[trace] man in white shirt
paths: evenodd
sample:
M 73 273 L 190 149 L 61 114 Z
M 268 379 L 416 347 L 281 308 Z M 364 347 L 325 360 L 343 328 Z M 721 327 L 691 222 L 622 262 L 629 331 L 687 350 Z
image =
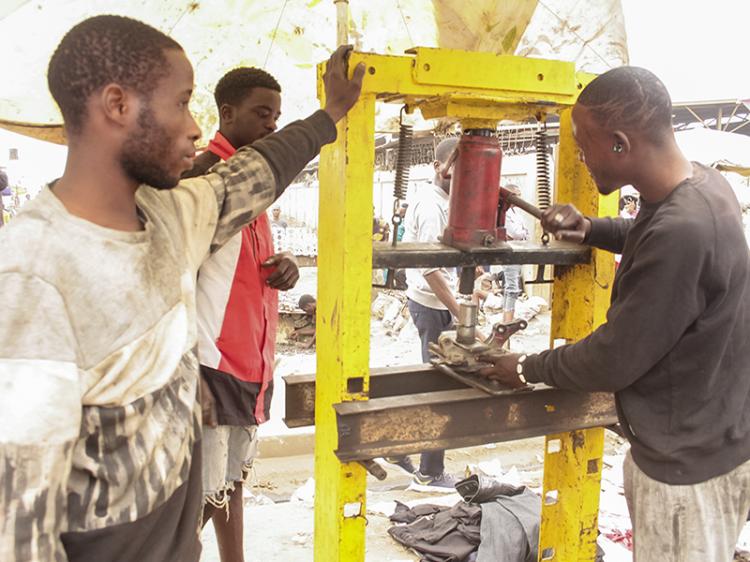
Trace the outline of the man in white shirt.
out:
M 443 268 L 406 269 L 408 308 L 420 335 L 422 359 L 425 363 L 430 361 L 429 343 L 436 342 L 441 332 L 450 329 L 459 309 L 453 290 L 456 284 L 453 275 Z M 458 143 L 458 138 L 451 137 L 442 141 L 435 149 L 435 176 L 432 184 L 422 186 L 415 201 L 409 203 L 405 218 L 403 242 L 433 243 L 438 241 L 447 225 L 450 184 L 450 175 L 446 178 L 441 173 L 442 166 L 449 158 Z M 455 478 L 444 471 L 444 450 L 421 453 L 420 468 L 416 472 L 408 457 L 389 459 L 414 475 L 412 490 L 454 492 Z
M 270 224 L 273 237 L 274 247 L 278 250 L 285 249 L 283 250 L 288 250 L 287 239 L 287 230 L 288 226 L 287 222 L 281 219 L 281 210 L 279 204 L 272 207 L 272 219 Z

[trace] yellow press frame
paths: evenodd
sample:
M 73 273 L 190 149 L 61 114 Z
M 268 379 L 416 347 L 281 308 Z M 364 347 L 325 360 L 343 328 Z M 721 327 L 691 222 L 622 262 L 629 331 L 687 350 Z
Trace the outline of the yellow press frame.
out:
M 560 140 L 556 174 L 556 199 L 575 204 L 583 213 L 593 216 L 616 215 L 617 198 L 600 196 L 578 153 L 572 134 L 571 110 L 580 90 L 593 76 L 576 72 L 573 63 L 442 49 L 418 48 L 401 57 L 352 52 L 349 69 L 363 61 L 367 67 L 361 97 L 349 114 L 338 124 L 338 140 L 322 150 L 319 172 L 320 200 L 318 282 L 315 473 L 315 562 L 358 562 L 365 559 L 366 495 L 366 470 L 358 463 L 341 463 L 335 454 L 338 438 L 334 403 L 369 399 L 369 346 L 372 251 L 371 235 L 375 102 L 405 103 L 411 108 L 419 108 L 426 119 L 444 116 L 460 118 L 464 126 L 488 124 L 504 119 L 521 120 L 557 112 L 560 116 Z M 604 436 L 602 428 L 595 428 L 547 436 L 544 459 L 544 496 L 539 550 L 541 559 L 566 562 L 594 560 Z M 567 268 L 555 278 L 552 303 L 552 341 L 573 342 L 587 335 L 605 319 L 614 272 L 612 255 L 594 250 L 589 264 Z M 323 64 L 318 71 L 318 96 L 324 103 Z M 352 386 L 348 379 L 359 379 Z

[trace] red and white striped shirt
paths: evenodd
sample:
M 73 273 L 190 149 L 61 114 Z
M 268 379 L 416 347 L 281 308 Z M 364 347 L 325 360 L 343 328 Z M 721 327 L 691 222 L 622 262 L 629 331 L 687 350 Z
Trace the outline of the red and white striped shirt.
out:
M 199 271 L 197 293 L 199 356 L 202 365 L 211 369 L 203 372 L 217 402 L 218 423 L 224 425 L 247 425 L 263 423 L 268 419 L 272 391 L 276 333 L 278 322 L 278 293 L 265 283 L 274 268 L 262 268 L 262 263 L 274 254 L 273 240 L 268 216 L 263 213 L 204 262 Z M 229 158 L 236 150 L 222 134 L 218 132 L 206 149 L 224 160 Z

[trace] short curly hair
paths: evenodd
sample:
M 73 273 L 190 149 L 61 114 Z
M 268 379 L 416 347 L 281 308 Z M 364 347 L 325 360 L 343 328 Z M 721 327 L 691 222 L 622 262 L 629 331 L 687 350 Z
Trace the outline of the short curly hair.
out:
M 248 95 L 253 88 L 259 87 L 281 92 L 281 87 L 277 80 L 269 73 L 261 69 L 254 67 L 240 67 L 227 72 L 219 81 L 215 89 L 214 95 L 217 106 L 220 109 L 222 105 L 227 104 L 237 106 Z
M 135 19 L 112 15 L 102 15 L 89 18 L 76 25 L 66 33 L 51 58 L 48 69 L 48 84 L 50 92 L 60 108 L 68 130 L 73 133 L 80 132 L 86 116 L 86 104 L 91 94 L 113 82 L 149 97 L 168 65 L 164 51 L 168 49 L 183 50 L 176 41 L 160 31 Z
M 610 127 L 634 130 L 644 133 L 648 137 L 657 142 L 666 138 L 666 134 L 672 131 L 672 104 L 670 96 L 666 88 L 659 78 L 647 69 L 631 66 L 623 66 L 608 71 L 597 77 L 584 88 L 579 97 L 577 103 L 585 107 L 593 113 L 599 123 Z
M 459 137 L 451 136 L 442 140 L 435 148 L 435 159 L 442 164 L 448 161 L 455 149 L 459 141 Z

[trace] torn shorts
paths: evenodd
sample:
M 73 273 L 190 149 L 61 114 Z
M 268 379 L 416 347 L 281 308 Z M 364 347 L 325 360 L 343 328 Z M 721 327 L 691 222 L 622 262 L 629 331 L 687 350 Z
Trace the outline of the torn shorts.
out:
M 229 496 L 238 482 L 240 486 L 246 481 L 257 454 L 257 425 L 244 427 L 237 426 L 220 425 L 216 427 L 203 426 L 202 453 L 202 477 L 204 502 L 210 504 L 219 509 L 227 509 Z

